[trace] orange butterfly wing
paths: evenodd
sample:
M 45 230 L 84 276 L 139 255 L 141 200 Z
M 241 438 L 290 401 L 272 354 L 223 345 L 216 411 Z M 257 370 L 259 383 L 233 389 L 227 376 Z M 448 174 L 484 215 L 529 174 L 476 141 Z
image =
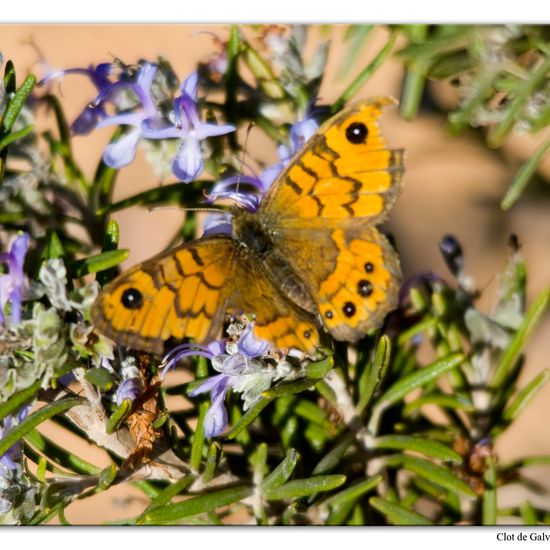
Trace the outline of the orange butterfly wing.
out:
M 384 106 L 395 104 L 395 100 L 388 98 L 376 98 L 346 109 L 325 123 L 297 154 L 288 166 L 272 185 L 260 206 L 260 214 L 267 220 L 284 227 L 299 226 L 309 226 L 333 227 L 349 220 L 367 220 L 373 225 L 382 222 L 400 194 L 403 170 L 403 149 L 389 149 L 378 122 Z
M 374 226 L 384 220 L 400 193 L 403 169 L 403 150 L 390 150 L 380 131 L 378 120 L 384 106 L 396 103 L 388 98 L 379 98 L 350 107 L 327 122 L 307 143 L 273 185 L 260 206 L 260 215 L 276 235 L 275 246 L 282 255 L 291 259 L 293 266 L 303 279 L 315 301 L 324 326 L 337 340 L 356 341 L 370 330 L 380 326 L 386 314 L 396 307 L 401 275 L 398 257 L 388 241 Z
M 262 265 L 249 255 L 231 237 L 220 235 L 192 241 L 140 264 L 121 275 L 104 288 L 92 308 L 92 319 L 99 331 L 120 344 L 161 355 L 164 348 L 164 341 L 171 337 L 179 339 L 190 337 L 199 342 L 206 342 L 216 337 L 221 329 L 226 311 L 233 314 L 256 313 L 256 333 L 279 347 L 296 347 L 313 350 L 319 341 L 319 333 L 314 319 L 304 313 L 296 312 L 271 282 Z
M 92 309 L 92 319 L 98 330 L 121 345 L 161 354 L 166 340 L 171 337 L 180 339 L 187 336 L 203 341 L 213 338 L 223 322 L 227 278 L 231 277 L 234 267 L 231 247 L 233 242 L 230 238 L 217 237 L 187 243 L 180 247 L 164 253 L 132 268 L 104 287 Z

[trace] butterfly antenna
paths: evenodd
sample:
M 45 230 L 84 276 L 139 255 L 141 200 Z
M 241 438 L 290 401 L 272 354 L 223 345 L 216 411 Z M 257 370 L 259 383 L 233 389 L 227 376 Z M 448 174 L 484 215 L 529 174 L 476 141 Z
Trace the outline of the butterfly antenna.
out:
M 247 151 L 247 147 L 249 138 L 251 131 L 254 126 L 254 122 L 250 122 L 247 128 L 246 136 L 243 148 L 243 151 L 240 164 L 236 185 L 235 190 L 237 194 L 239 192 L 240 182 L 240 178 L 243 171 L 243 166 L 245 166 L 245 160 Z
M 212 207 L 213 208 L 207 207 L 190 207 L 168 206 L 158 206 L 154 207 L 149 207 L 146 209 L 150 212 L 161 210 L 176 210 L 186 212 L 209 212 L 218 213 L 223 211 L 223 209 Z

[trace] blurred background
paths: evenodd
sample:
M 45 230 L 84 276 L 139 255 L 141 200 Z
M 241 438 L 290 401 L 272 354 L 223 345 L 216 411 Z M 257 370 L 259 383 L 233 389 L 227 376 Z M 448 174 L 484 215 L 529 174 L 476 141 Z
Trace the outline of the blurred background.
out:
M 467 272 L 474 278 L 478 289 L 484 292 L 482 306 L 490 310 L 497 284 L 497 275 L 504 267 L 508 254 L 507 242 L 511 233 L 517 234 L 528 269 L 528 303 L 550 282 L 550 194 L 542 181 L 550 181 L 550 156 L 540 164 L 538 185 L 531 185 L 512 208 L 504 213 L 499 204 L 518 168 L 549 136 L 548 127 L 533 135 L 511 133 L 498 150 L 488 148 L 480 131 L 470 130 L 455 138 L 446 132 L 447 111 L 453 108 L 458 100 L 456 89 L 448 79 L 429 84 L 417 117 L 409 122 L 401 117 L 398 109 L 386 110 L 382 125 L 391 146 L 406 149 L 406 169 L 404 190 L 390 217 L 388 228 L 394 235 L 401 255 L 405 277 L 430 270 L 452 280 L 439 253 L 438 243 L 445 234 L 454 234 L 463 245 Z M 119 59 L 131 65 L 141 59 L 154 60 L 160 55 L 168 59 L 181 82 L 201 62 L 207 62 L 217 51 L 217 39 L 227 40 L 228 28 L 222 25 L 4 25 L 1 30 L 0 51 L 15 63 L 19 73 L 34 72 L 39 78 L 45 73 L 40 58 L 46 60 L 50 70 L 80 67 Z M 185 214 L 176 208 L 150 211 L 137 207 L 114 214 L 121 231 L 120 246 L 132 250 L 127 267 L 161 252 L 180 225 Z M 550 453 L 550 434 L 544 423 L 550 416 L 550 387 L 546 387 L 497 443 L 498 460 L 506 461 L 521 456 Z M 118 485 L 107 492 L 73 505 L 67 511 L 67 519 L 74 524 L 98 523 L 118 516 L 129 517 L 143 509 L 139 492 Z M 342 76 L 342 66 L 348 62 L 349 46 L 344 39 L 346 29 L 341 26 L 310 27 L 308 47 L 313 54 L 319 41 L 330 36 L 331 45 L 320 97 L 322 103 L 332 103 L 350 82 Z M 376 95 L 400 96 L 404 73 L 403 64 L 398 58 L 389 57 L 358 92 L 354 100 Z M 133 164 L 121 170 L 115 189 L 115 201 L 161 184 L 141 151 Z M 54 84 L 70 122 L 74 119 L 96 92 L 87 79 L 68 76 Z M 524 379 L 528 380 L 550 364 L 550 319 L 547 315 L 528 344 Z M 92 174 L 113 129 L 108 128 L 74 138 L 75 157 L 88 175 Z M 376 55 L 388 40 L 388 30 L 381 25 L 373 30 L 369 38 L 354 55 L 356 71 Z M 276 146 L 259 128 L 253 128 L 248 142 L 249 154 L 271 163 L 278 161 Z M 547 468 L 532 468 L 529 473 L 550 490 L 550 481 Z M 99 466 L 105 459 L 100 451 L 91 447 L 78 452 Z

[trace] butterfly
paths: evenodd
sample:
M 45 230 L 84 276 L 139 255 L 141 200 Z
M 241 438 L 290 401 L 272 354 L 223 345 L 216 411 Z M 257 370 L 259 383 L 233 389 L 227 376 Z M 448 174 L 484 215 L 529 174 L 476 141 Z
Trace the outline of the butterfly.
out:
M 255 335 L 270 342 L 278 349 L 296 348 L 312 355 L 327 332 L 336 340 L 354 342 L 382 324 L 386 314 L 396 307 L 401 275 L 398 256 L 384 235 L 375 226 L 384 221 L 400 193 L 403 170 L 403 149 L 390 149 L 380 131 L 379 120 L 384 106 L 397 103 L 392 98 L 380 97 L 352 105 L 330 119 L 307 141 L 269 188 L 255 212 L 238 207 L 233 213 L 231 235 L 220 233 L 193 240 L 137 265 L 108 284 L 99 295 L 92 308 L 92 320 L 99 331 L 119 344 L 161 355 L 167 338 L 194 338 L 198 343 L 211 341 L 220 333 L 226 315 L 253 314 Z

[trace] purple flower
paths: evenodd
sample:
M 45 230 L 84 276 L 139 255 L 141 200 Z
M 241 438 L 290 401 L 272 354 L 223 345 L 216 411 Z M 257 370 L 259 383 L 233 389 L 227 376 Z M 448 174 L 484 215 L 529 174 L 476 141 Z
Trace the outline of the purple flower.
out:
M 23 270 L 23 266 L 29 243 L 29 235 L 25 233 L 18 236 L 13 243 L 9 252 L 0 254 L 0 262 L 6 264 L 9 273 L 0 275 L 0 322 L 5 323 L 4 309 L 7 303 L 11 302 L 11 321 L 15 325 L 21 321 L 22 313 L 21 309 L 24 296 L 28 289 L 28 282 Z
M 49 71 L 45 77 L 37 84 L 41 86 L 57 78 L 62 78 L 67 75 L 74 74 L 84 75 L 89 78 L 92 83 L 100 94 L 107 88 L 113 84 L 109 77 L 116 65 L 112 63 L 101 63 L 96 66 L 90 65 L 86 68 L 74 68 L 62 70 Z M 99 120 L 107 116 L 104 107 L 104 101 L 96 105 L 92 105 L 88 104 L 77 117 L 71 125 L 71 130 L 73 134 L 82 135 L 88 134 L 96 127 Z
M 17 442 L 8 449 L 4 454 L 0 456 L 0 476 L 8 470 L 14 470 L 17 468 L 17 464 L 21 458 L 21 442 Z M 30 407 L 23 407 L 16 417 L 10 415 L 4 418 L 2 423 L 0 423 L 0 441 L 11 430 L 23 420 L 27 415 Z
M 155 64 L 145 63 L 139 71 L 135 82 L 118 81 L 104 88 L 96 98 L 92 105 L 96 106 L 100 105 L 114 93 L 123 88 L 129 89 L 138 97 L 142 108 L 138 111 L 116 114 L 104 118 L 97 124 L 97 128 L 113 125 L 126 125 L 134 128 L 115 142 L 108 145 L 105 149 L 103 159 L 107 165 L 118 169 L 131 163 L 135 157 L 139 141 L 143 138 L 157 139 L 156 132 L 165 126 L 161 113 L 158 111 L 151 95 L 151 89 L 154 77 L 158 69 Z
M 229 212 L 220 211 L 220 212 L 211 213 L 206 217 L 203 228 L 203 236 L 211 234 L 221 234 L 219 233 L 230 235 L 232 234 L 231 215 Z
M 209 195 L 207 202 L 211 203 L 221 199 L 231 199 L 238 203 L 248 210 L 254 212 L 258 209 L 261 197 L 265 194 L 276 178 L 295 155 L 313 135 L 319 129 L 317 124 L 312 118 L 307 118 L 294 124 L 290 130 L 290 146 L 280 145 L 278 149 L 280 161 L 264 170 L 259 176 L 236 175 L 222 180 L 215 185 Z M 257 192 L 246 192 L 240 189 L 240 185 L 252 186 Z
M 204 428 L 206 437 L 215 437 L 221 434 L 227 425 L 227 411 L 224 404 L 225 398 L 229 389 L 240 392 L 250 391 L 253 387 L 255 398 L 259 397 L 261 393 L 270 387 L 272 379 L 271 372 L 263 372 L 262 363 L 240 352 L 231 355 L 222 354 L 213 358 L 212 365 L 220 374 L 209 378 L 197 388 L 189 393 L 190 398 L 209 391 L 211 396 L 211 406 L 206 413 L 204 421 Z M 249 407 L 245 403 L 245 409 Z
M 140 374 L 140 371 L 136 364 L 136 359 L 132 356 L 128 356 L 121 362 L 120 369 L 122 380 L 115 393 L 114 400 L 119 407 L 125 399 L 133 402 L 143 391 L 143 386 Z M 102 361 L 103 366 L 112 372 L 114 372 L 108 360 L 105 357 Z
M 185 183 L 191 182 L 199 176 L 204 167 L 200 146 L 200 142 L 209 137 L 219 136 L 234 131 L 235 127 L 231 125 L 219 125 L 202 122 L 199 117 L 197 105 L 198 73 L 194 72 L 185 80 L 180 88 L 180 95 L 174 101 L 174 114 L 175 124 L 157 132 L 153 135 L 146 136 L 155 139 L 176 138 L 181 140 L 178 151 L 172 163 L 172 171 L 175 176 Z
M 119 385 L 114 398 L 117 406 L 120 406 L 124 400 L 128 400 L 132 402 L 142 393 L 142 384 L 140 378 L 128 378 Z
M 218 354 L 224 353 L 225 349 L 225 343 L 222 341 L 214 341 L 205 346 L 197 344 L 184 344 L 177 346 L 167 353 L 162 362 L 163 369 L 161 375 L 163 379 L 169 370 L 175 367 L 176 363 L 186 357 L 194 356 L 195 355 L 205 357 L 211 361 Z
M 173 124 L 168 124 L 155 104 L 151 92 L 153 81 L 158 68 L 155 64 L 145 63 L 137 75 L 136 82 L 116 82 L 104 89 L 94 101 L 94 105 L 100 105 L 114 92 L 124 87 L 134 92 L 141 104 L 141 109 L 133 112 L 116 114 L 106 117 L 97 124 L 98 128 L 113 125 L 126 125 L 134 128 L 116 141 L 106 147 L 103 157 L 106 164 L 117 169 L 129 164 L 134 160 L 140 139 L 157 140 L 175 138 L 180 140 L 180 145 L 172 163 L 172 170 L 175 176 L 185 183 L 191 182 L 199 176 L 204 167 L 200 146 L 200 142 L 209 137 L 222 135 L 235 130 L 233 125 L 219 125 L 200 122 L 197 105 L 197 94 L 198 74 L 193 72 L 180 87 L 180 95 L 174 101 Z
M 254 176 L 239 175 L 226 178 L 220 181 L 214 186 L 209 194 L 206 202 L 210 204 L 221 199 L 231 199 L 253 213 L 258 209 L 261 197 L 267 190 L 269 186 L 265 184 L 261 174 L 260 177 Z M 258 192 L 246 192 L 241 189 L 242 185 L 252 186 Z
M 214 341 L 206 346 L 187 344 L 179 346 L 173 350 L 165 357 L 163 375 L 181 359 L 194 355 L 198 355 L 208 358 L 212 363 L 214 369 L 220 373 L 207 379 L 198 387 L 188 394 L 192 397 L 204 393 L 209 392 L 211 396 L 211 405 L 206 414 L 204 421 L 204 428 L 206 437 L 216 437 L 223 432 L 227 424 L 227 412 L 224 403 L 227 392 L 231 389 L 238 392 L 243 393 L 244 405 L 245 410 L 260 397 L 261 393 L 270 387 L 271 383 L 277 376 L 277 371 L 270 367 L 266 367 L 258 358 L 269 353 L 270 344 L 253 336 L 253 326 L 250 325 L 242 331 L 236 344 L 227 344 L 223 341 Z
M 270 347 L 270 343 L 255 336 L 253 330 L 253 325 L 250 325 L 240 336 L 237 345 L 238 352 L 249 358 L 256 358 L 268 354 Z

